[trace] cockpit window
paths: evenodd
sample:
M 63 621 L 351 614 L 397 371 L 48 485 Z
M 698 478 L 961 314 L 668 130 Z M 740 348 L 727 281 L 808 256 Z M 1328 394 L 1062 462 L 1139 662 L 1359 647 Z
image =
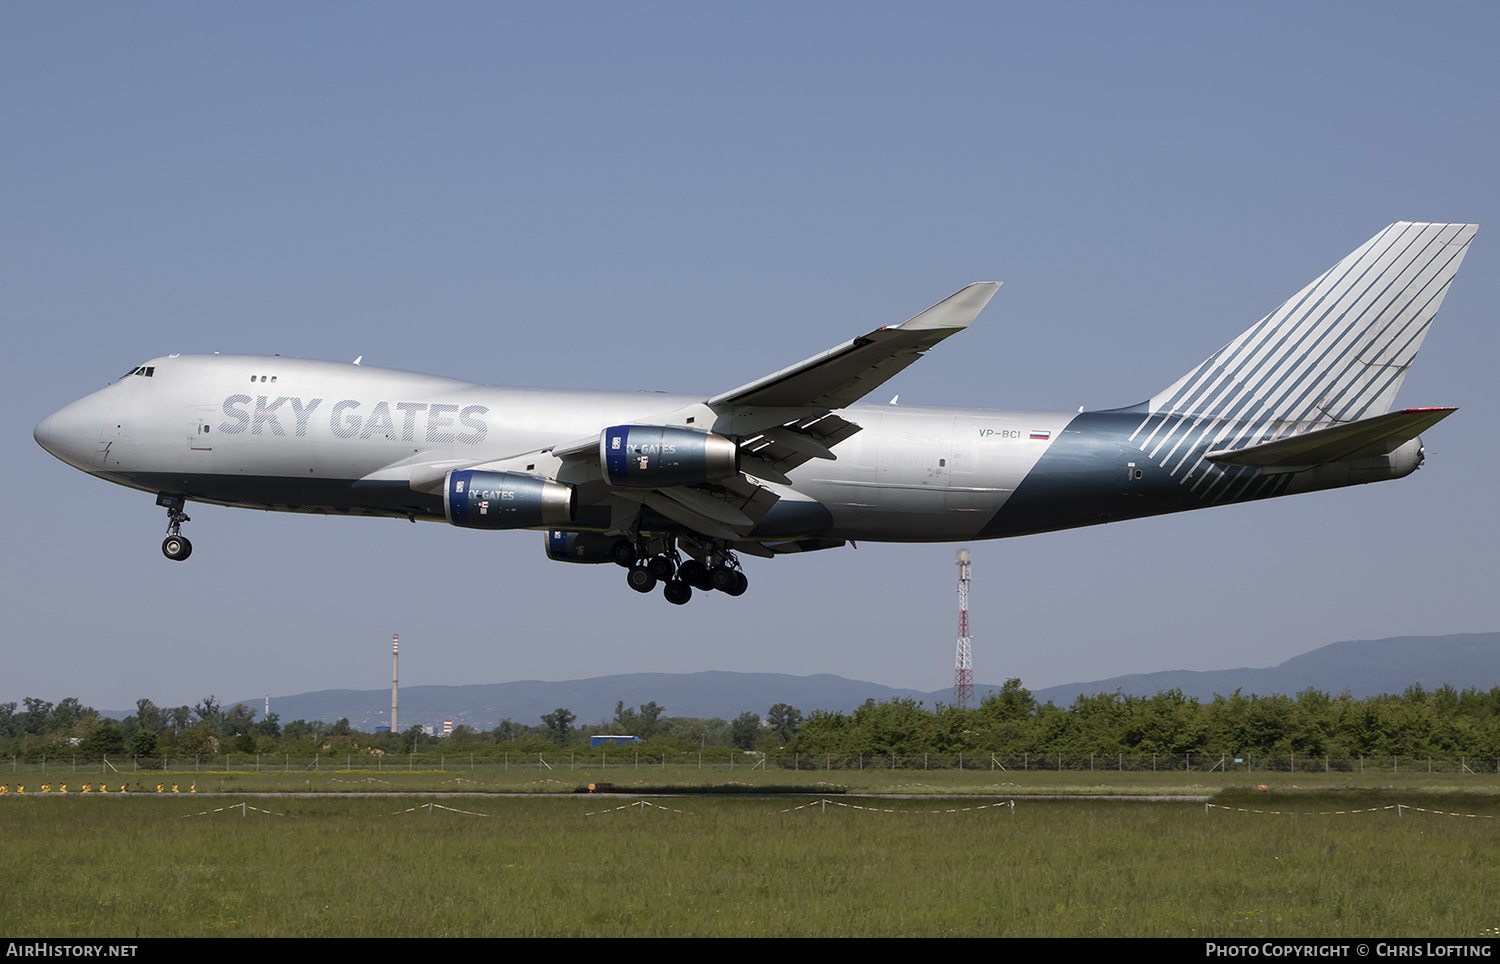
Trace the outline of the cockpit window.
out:
M 154 366 L 139 366 L 126 373 L 124 377 L 135 376 L 154 377 Z

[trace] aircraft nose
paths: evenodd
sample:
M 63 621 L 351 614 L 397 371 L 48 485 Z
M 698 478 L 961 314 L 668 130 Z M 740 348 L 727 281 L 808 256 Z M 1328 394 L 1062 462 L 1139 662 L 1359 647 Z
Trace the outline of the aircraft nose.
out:
M 63 461 L 87 471 L 101 466 L 100 447 L 107 408 L 94 395 L 69 404 L 42 419 L 34 429 L 34 438 L 46 451 Z

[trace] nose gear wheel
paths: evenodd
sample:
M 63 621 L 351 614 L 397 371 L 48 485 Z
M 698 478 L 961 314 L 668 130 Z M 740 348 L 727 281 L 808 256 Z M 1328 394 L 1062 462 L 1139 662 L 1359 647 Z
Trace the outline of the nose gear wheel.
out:
M 185 561 L 192 553 L 192 543 L 180 533 L 182 524 L 192 520 L 182 510 L 186 501 L 181 496 L 172 496 L 164 493 L 158 495 L 157 504 L 167 509 L 168 519 L 167 535 L 162 544 L 162 551 L 165 557 L 174 561 Z

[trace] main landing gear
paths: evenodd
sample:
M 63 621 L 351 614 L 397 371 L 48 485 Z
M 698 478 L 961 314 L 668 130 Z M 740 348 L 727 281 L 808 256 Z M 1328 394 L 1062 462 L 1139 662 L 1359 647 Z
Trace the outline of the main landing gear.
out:
M 165 557 L 174 561 L 185 561 L 192 553 L 192 543 L 180 533 L 181 524 L 192 520 L 182 510 L 186 501 L 181 497 L 159 494 L 157 498 L 157 505 L 167 508 L 168 518 L 167 536 L 162 543 L 162 551 Z
M 654 552 L 643 543 L 631 544 L 622 540 L 612 555 L 616 563 L 628 569 L 627 584 L 637 592 L 649 593 L 662 583 L 664 599 L 675 605 L 683 605 L 691 599 L 694 589 L 704 592 L 715 590 L 734 596 L 742 595 L 748 587 L 748 580 L 742 571 L 736 554 L 726 549 L 715 548 L 702 558 L 690 558 L 680 561 L 674 541 L 669 541 L 659 552 Z

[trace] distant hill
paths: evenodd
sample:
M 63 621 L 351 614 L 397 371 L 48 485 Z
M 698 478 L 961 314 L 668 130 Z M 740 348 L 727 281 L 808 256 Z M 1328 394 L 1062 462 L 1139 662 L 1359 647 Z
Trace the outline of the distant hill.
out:
M 1268 668 L 1244 668 L 1202 672 L 1176 671 L 1130 675 L 1033 691 L 1039 702 L 1050 700 L 1061 706 L 1071 705 L 1080 693 L 1095 694 L 1119 691 L 1126 695 L 1147 696 L 1175 688 L 1204 702 L 1240 690 L 1247 694 L 1295 694 L 1312 687 L 1335 696 L 1347 690 L 1357 699 L 1388 693 L 1398 694 L 1414 683 L 1430 690 L 1447 683 L 1460 690 L 1471 687 L 1486 690 L 1500 685 L 1500 632 L 1429 637 L 1403 637 L 1333 643 Z
M 772 704 L 787 703 L 807 712 L 814 708 L 849 711 L 871 697 L 880 701 L 904 696 L 931 701 L 931 694 L 826 675 L 804 676 L 724 672 L 704 672 L 689 674 L 649 673 L 619 675 L 561 682 L 535 681 L 449 686 L 413 686 L 400 689 L 398 710 L 400 727 L 451 720 L 480 729 L 491 729 L 506 717 L 524 725 L 539 725 L 541 716 L 563 706 L 574 712 L 580 725 L 613 720 L 617 701 L 635 707 L 655 700 L 669 716 L 731 719 L 746 710 L 763 714 Z M 283 724 L 296 719 L 335 721 L 346 716 L 356 729 L 368 731 L 388 720 L 391 693 L 387 690 L 328 690 L 272 699 L 271 705 Z M 247 705 L 258 709 L 263 702 L 246 700 Z
M 634 707 L 655 700 L 671 716 L 731 718 L 747 710 L 763 714 L 774 703 L 787 703 L 803 710 L 851 711 L 867 699 L 915 698 L 928 706 L 951 701 L 951 690 L 925 692 L 851 680 L 833 675 L 802 676 L 723 672 L 685 674 L 641 673 L 559 682 L 531 681 L 455 686 L 412 686 L 401 689 L 399 712 L 402 726 L 450 720 L 489 730 L 506 717 L 526 725 L 538 725 L 542 714 L 564 706 L 583 724 L 612 720 L 617 700 Z M 1132 675 L 1034 690 L 1036 699 L 1069 706 L 1079 695 L 1116 692 L 1145 697 L 1174 688 L 1203 701 L 1234 692 L 1293 695 L 1310 687 L 1335 695 L 1347 690 L 1358 698 L 1403 691 L 1414 682 L 1429 690 L 1448 683 L 1460 689 L 1500 687 L 1500 633 L 1410 637 L 1333 643 L 1269 668 L 1246 668 L 1204 672 L 1178 671 Z M 390 691 L 326 690 L 272 699 L 272 708 L 284 723 L 297 719 L 334 721 L 346 716 L 357 729 L 369 731 L 387 719 Z M 976 685 L 976 699 L 1000 688 L 993 685 Z M 261 699 L 238 700 L 259 711 Z

